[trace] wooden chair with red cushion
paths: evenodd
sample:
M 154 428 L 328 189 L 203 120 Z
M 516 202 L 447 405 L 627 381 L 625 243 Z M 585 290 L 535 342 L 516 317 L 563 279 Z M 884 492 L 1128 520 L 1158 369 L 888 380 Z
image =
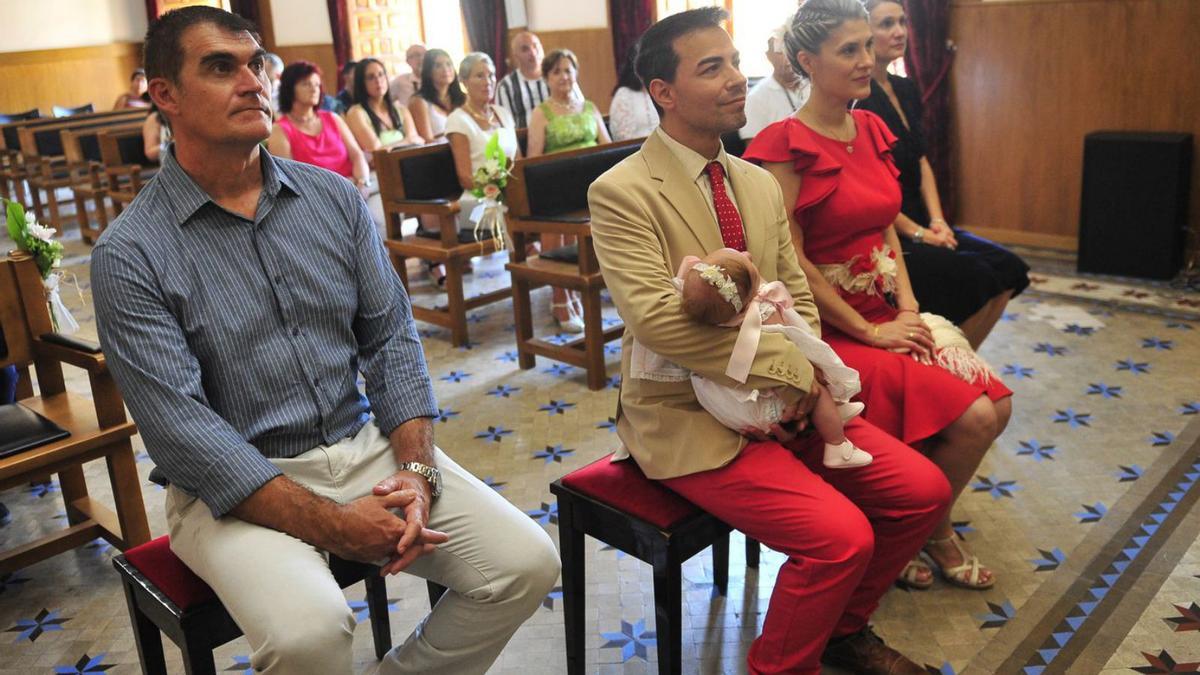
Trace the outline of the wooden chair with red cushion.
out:
M 727 588 L 730 527 L 644 475 L 632 459 L 612 463 L 610 455 L 564 476 L 549 487 L 557 498 L 568 675 L 580 675 L 585 672 L 585 534 L 653 566 L 658 663 L 659 674 L 682 672 L 682 563 L 709 546 L 713 547 L 714 588 L 724 596 Z M 759 544 L 746 538 L 746 566 L 757 569 L 759 561 Z

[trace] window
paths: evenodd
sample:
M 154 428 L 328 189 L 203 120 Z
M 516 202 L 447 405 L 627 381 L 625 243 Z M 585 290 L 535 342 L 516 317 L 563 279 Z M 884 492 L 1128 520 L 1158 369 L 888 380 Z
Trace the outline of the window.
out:
M 797 0 L 657 0 L 658 19 L 686 10 L 709 6 L 723 6 L 730 12 L 731 18 L 729 29 L 740 55 L 742 72 L 749 77 L 765 76 L 771 74 L 771 67 L 765 56 L 767 40 L 775 29 L 782 24 L 797 10 Z

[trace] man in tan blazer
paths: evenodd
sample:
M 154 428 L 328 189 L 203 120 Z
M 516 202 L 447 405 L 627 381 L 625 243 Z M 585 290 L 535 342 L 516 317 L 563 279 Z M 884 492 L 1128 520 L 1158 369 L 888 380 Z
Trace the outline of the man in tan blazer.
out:
M 700 256 L 726 245 L 747 250 L 766 281 L 782 280 L 796 301 L 796 310 L 818 331 L 820 325 L 811 293 L 795 256 L 780 188 L 768 172 L 724 153 L 719 135 L 743 126 L 746 79 L 739 73 L 737 52 L 720 23 L 728 17 L 723 9 L 707 8 L 674 15 L 653 26 L 641 39 L 636 68 L 661 113 L 661 126 L 649 136 L 641 149 L 598 179 L 590 189 L 589 200 L 596 251 L 608 287 L 626 325 L 617 430 L 623 444 L 644 472 L 709 512 L 789 557 L 780 570 L 762 633 L 747 655 L 751 673 L 818 673 L 821 660 L 860 673 L 924 673 L 920 667 L 883 643 L 868 626 L 869 616 L 908 560 L 916 554 L 950 503 L 949 487 L 941 472 L 924 457 L 859 418 L 847 423 L 846 436 L 876 457 L 871 466 L 835 471 L 822 466 L 819 438 L 800 434 L 812 405 L 813 368 L 795 346 L 780 334 L 764 333 L 745 387 L 775 390 L 788 406 L 770 438 L 757 433 L 752 441 L 719 423 L 698 404 L 688 377 L 691 371 L 722 384 L 735 384 L 724 373 L 738 330 L 697 324 L 685 316 L 671 278 L 685 255 Z

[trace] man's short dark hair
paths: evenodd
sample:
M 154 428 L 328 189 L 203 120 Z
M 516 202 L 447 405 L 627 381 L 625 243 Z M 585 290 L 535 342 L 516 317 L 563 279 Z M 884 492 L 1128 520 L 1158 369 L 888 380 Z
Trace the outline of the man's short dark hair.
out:
M 637 44 L 636 72 L 647 92 L 651 81 L 657 78 L 669 83 L 674 82 L 680 59 L 673 46 L 674 41 L 690 33 L 709 28 L 720 28 L 722 23 L 730 18 L 728 12 L 720 7 L 704 7 L 674 14 L 653 25 L 642 35 Z M 664 112 L 655 100 L 654 104 L 660 115 Z
M 248 32 L 261 45 L 261 39 L 254 24 L 238 15 L 211 6 L 195 5 L 170 11 L 164 14 L 150 25 L 143 44 L 143 63 L 148 79 L 163 78 L 177 84 L 184 57 L 180 43 L 183 35 L 192 26 L 209 23 L 230 33 Z

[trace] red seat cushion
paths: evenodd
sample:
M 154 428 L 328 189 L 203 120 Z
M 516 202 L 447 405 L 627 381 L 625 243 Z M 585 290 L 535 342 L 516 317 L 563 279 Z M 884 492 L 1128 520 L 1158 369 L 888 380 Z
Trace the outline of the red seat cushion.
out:
M 668 529 L 685 518 L 700 512 L 700 509 L 655 481 L 648 479 L 632 459 L 612 463 L 610 455 L 564 476 L 561 480 L 562 484 L 609 506 L 644 520 L 662 529 Z
M 206 583 L 192 572 L 171 550 L 169 544 L 169 536 L 162 536 L 147 543 L 127 550 L 124 554 L 127 561 L 140 572 L 152 584 L 180 608 L 184 610 L 216 598 L 215 593 Z

